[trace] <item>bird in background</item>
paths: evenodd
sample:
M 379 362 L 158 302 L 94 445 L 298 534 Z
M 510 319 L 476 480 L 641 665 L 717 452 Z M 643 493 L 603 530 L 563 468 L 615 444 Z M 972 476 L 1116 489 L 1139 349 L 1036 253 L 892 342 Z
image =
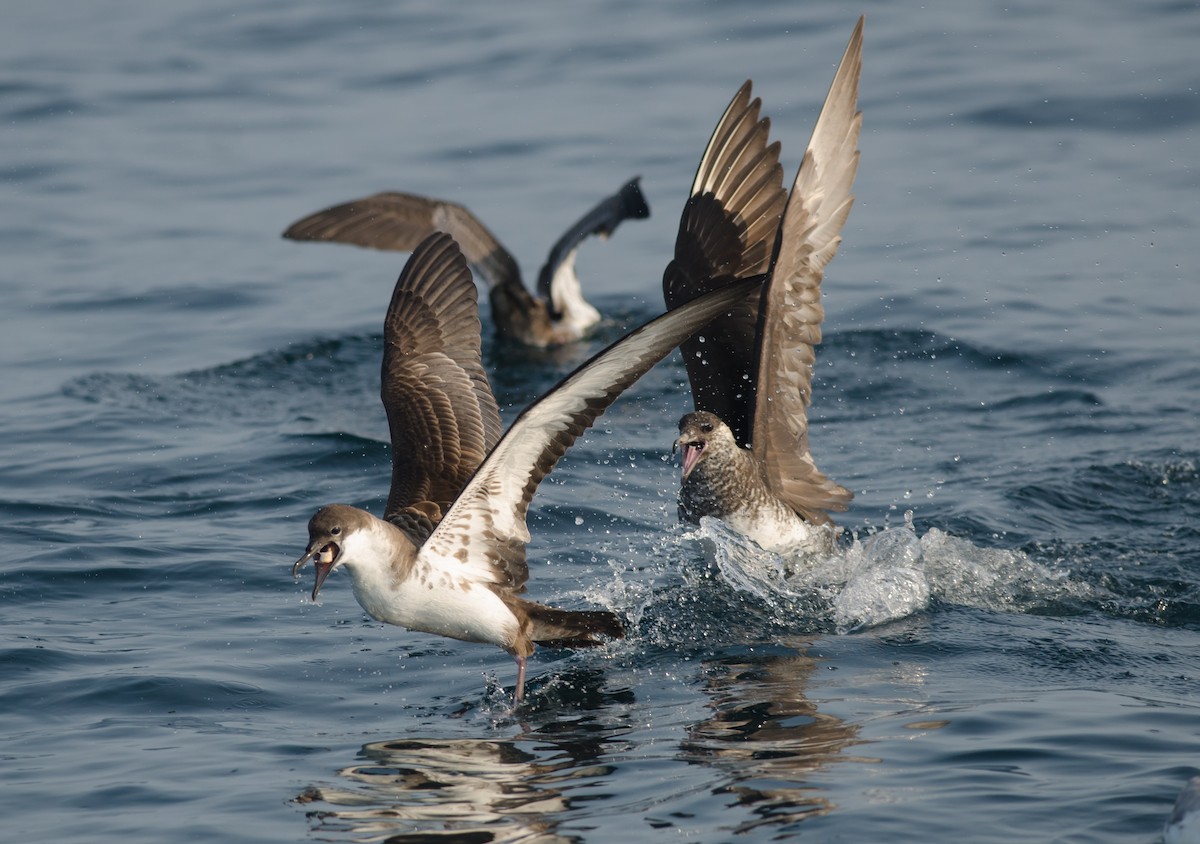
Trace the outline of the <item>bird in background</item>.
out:
M 514 699 L 522 700 L 527 662 L 535 646 L 586 648 L 623 635 L 622 621 L 612 612 L 560 610 L 522 597 L 528 581 L 526 513 L 538 485 L 575 441 L 618 396 L 693 332 L 742 299 L 758 294 L 761 277 L 733 283 L 696 298 L 635 330 L 589 360 L 521 413 L 503 434 L 496 402 L 482 366 L 477 294 L 465 257 L 451 236 L 436 232 L 417 246 L 396 283 L 385 321 L 381 397 L 389 424 L 392 452 L 392 484 L 382 519 L 350 504 L 325 505 L 310 518 L 307 549 L 292 567 L 295 576 L 309 560 L 315 565 L 314 602 L 330 573 L 343 568 L 350 575 L 356 600 L 372 618 L 386 623 L 466 641 L 494 644 L 513 656 L 518 666 Z
M 639 185 L 640 177 L 633 177 L 616 192 L 598 203 L 565 231 L 553 245 L 539 273 L 535 295 L 525 286 L 516 260 L 493 233 L 464 205 L 403 192 L 384 192 L 332 206 L 296 221 L 285 230 L 282 237 L 294 240 L 343 242 L 381 250 L 411 251 L 433 232 L 442 231 L 455 238 L 472 268 L 488 287 L 494 326 L 499 336 L 533 347 L 558 346 L 581 338 L 602 319 L 599 311 L 586 300 L 574 268 L 579 246 L 593 234 L 606 240 L 625 219 L 647 219 L 651 212 Z
M 808 420 L 815 346 L 820 342 L 823 313 L 819 292 L 824 269 L 836 252 L 853 200 L 851 189 L 857 168 L 861 114 L 857 109 L 864 20 L 860 18 L 838 67 L 791 190 L 784 195 L 778 142 L 768 144 L 769 118 L 759 119 L 760 99 L 751 99 L 751 82 L 744 83 L 719 122 L 702 157 L 677 237 L 675 257 L 663 275 L 665 305 L 671 309 L 735 279 L 766 273 L 762 294 L 714 321 L 681 345 L 696 410 L 682 417 L 675 446 L 682 454 L 682 479 L 679 497 L 680 518 L 696 524 L 704 516 L 716 517 L 769 551 L 796 549 L 818 552 L 831 550 L 834 534 L 829 512 L 845 510 L 853 494 L 818 470 L 809 448 Z

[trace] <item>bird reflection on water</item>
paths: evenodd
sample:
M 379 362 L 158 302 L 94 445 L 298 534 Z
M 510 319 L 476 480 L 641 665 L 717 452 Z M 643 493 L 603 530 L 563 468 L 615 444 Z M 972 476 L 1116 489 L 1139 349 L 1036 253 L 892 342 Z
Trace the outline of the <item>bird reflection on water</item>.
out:
M 600 811 L 609 816 L 623 812 L 622 800 L 647 798 L 643 791 L 633 797 L 616 784 L 633 726 L 623 717 L 634 697 L 629 689 L 613 689 L 603 672 L 578 668 L 531 688 L 526 710 L 529 719 L 545 720 L 510 739 L 401 738 L 371 742 L 361 748 L 357 762 L 339 771 L 342 782 L 308 787 L 296 800 L 308 806 L 314 836 L 323 840 L 409 844 L 438 836 L 438 841 L 567 844 L 584 840 L 559 828 L 569 821 L 573 827 Z M 790 643 L 761 652 L 728 656 L 704 662 L 710 716 L 687 727 L 679 745 L 679 759 L 715 771 L 709 794 L 729 801 L 722 808 L 736 834 L 763 826 L 785 828 L 837 808 L 811 780 L 813 773 L 835 761 L 876 761 L 843 754 L 846 749 L 860 743 L 859 726 L 822 712 L 805 696 L 805 687 L 820 662 Z M 683 816 L 660 819 L 663 826 L 688 827 Z
M 339 772 L 357 788 L 310 788 L 298 797 L 299 802 L 323 802 L 335 807 L 310 814 L 323 838 L 337 832 L 347 833 L 357 842 L 390 842 L 396 844 L 436 831 L 455 832 L 455 842 L 539 842 L 559 844 L 576 840 L 554 834 L 555 818 L 569 806 L 564 795 L 553 784 L 553 766 L 544 766 L 514 742 L 445 738 L 427 740 L 401 739 L 368 743 L 361 750 L 362 761 Z
M 512 741 L 461 739 L 397 739 L 369 743 L 360 750 L 363 761 L 339 771 L 349 786 L 311 787 L 298 797 L 298 803 L 325 803 L 333 808 L 310 812 L 315 832 L 323 838 L 345 833 L 349 840 L 364 842 L 384 841 L 397 843 L 420 840 L 432 833 L 452 833 L 454 842 L 541 842 L 558 844 L 578 840 L 554 833 L 558 818 L 568 808 L 568 801 L 556 783 L 556 764 L 546 765 Z M 570 768 L 572 760 L 560 764 Z
M 800 649 L 732 656 L 711 662 L 707 668 L 711 718 L 693 725 L 681 747 L 681 757 L 690 763 L 710 766 L 726 773 L 727 781 L 713 790 L 714 796 L 730 795 L 732 804 L 744 807 L 753 817 L 737 824 L 732 831 L 739 834 L 763 825 L 787 826 L 811 817 L 827 814 L 836 808 L 819 786 L 806 783 L 813 773 L 835 761 L 875 762 L 879 760 L 843 755 L 843 750 L 866 741 L 858 737 L 859 726 L 822 712 L 805 695 L 806 686 L 820 662 Z
M 596 799 L 595 783 L 613 774 L 615 767 L 601 760 L 624 745 L 614 736 L 627 733 L 630 726 L 611 716 L 603 725 L 587 709 L 619 709 L 633 698 L 628 689 L 608 690 L 602 673 L 581 669 L 532 683 L 526 709 L 532 715 L 545 708 L 572 712 L 575 717 L 558 716 L 530 733 L 527 729 L 513 739 L 402 738 L 368 743 L 360 750 L 361 761 L 338 772 L 348 783 L 310 787 L 297 797 L 296 803 L 327 805 L 309 812 L 314 834 L 323 840 L 409 844 L 436 836 L 439 841 L 538 844 L 570 844 L 582 839 L 556 832 L 572 807 L 571 792 L 587 785 L 590 800 Z M 558 699 L 559 694 L 572 696 L 569 704 Z

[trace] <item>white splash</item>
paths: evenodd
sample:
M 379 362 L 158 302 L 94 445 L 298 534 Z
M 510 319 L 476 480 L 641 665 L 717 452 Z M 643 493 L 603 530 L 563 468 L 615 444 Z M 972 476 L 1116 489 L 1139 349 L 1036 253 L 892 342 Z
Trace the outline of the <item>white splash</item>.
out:
M 802 606 L 811 613 L 815 600 L 818 615 L 842 633 L 880 625 L 923 611 L 934 601 L 993 609 L 1019 611 L 1048 601 L 1086 597 L 1094 590 L 1069 578 L 1065 571 L 1051 569 L 1036 562 L 1021 551 L 983 548 L 934 528 L 918 537 L 909 511 L 904 525 L 853 539 L 829 555 L 821 557 L 776 554 L 765 551 L 716 520 L 707 518 L 684 539 L 698 540 L 723 580 L 734 588 L 753 595 L 783 611 Z

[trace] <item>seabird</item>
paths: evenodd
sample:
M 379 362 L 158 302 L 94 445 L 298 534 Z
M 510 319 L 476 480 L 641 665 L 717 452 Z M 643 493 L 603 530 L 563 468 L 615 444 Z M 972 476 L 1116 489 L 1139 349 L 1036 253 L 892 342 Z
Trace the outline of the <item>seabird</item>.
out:
M 778 167 L 778 143 L 767 146 L 768 120 L 758 120 L 760 100 L 750 100 L 751 82 L 745 83 L 723 115 L 701 160 L 676 243 L 676 256 L 663 276 L 666 307 L 674 308 L 706 290 L 765 270 L 767 281 L 759 298 L 716 320 L 682 345 L 696 410 L 680 419 L 676 448 L 682 452 L 681 519 L 696 523 L 704 516 L 716 516 L 769 551 L 802 548 L 816 553 L 832 546 L 831 511 L 845 510 L 853 494 L 818 470 L 809 450 L 807 410 L 810 401 L 814 347 L 821 339 L 820 285 L 825 265 L 833 258 L 854 197 L 850 193 L 857 167 L 861 116 L 856 107 L 861 64 L 863 22 L 860 18 L 843 56 L 786 203 Z
M 471 266 L 488 286 L 494 324 L 499 335 L 535 347 L 558 345 L 578 339 L 602 319 L 598 311 L 585 300 L 574 266 L 579 245 L 592 234 L 607 239 L 624 219 L 646 219 L 651 213 L 635 176 L 615 194 L 604 199 L 568 228 L 553 246 L 539 274 L 536 296 L 525 287 L 516 259 L 467 207 L 448 201 L 400 192 L 384 192 L 327 208 L 295 222 L 282 233 L 287 239 L 333 241 L 384 250 L 410 251 L 435 230 L 454 236 Z
M 629 386 L 694 331 L 743 298 L 757 295 L 762 279 L 739 281 L 652 320 L 596 355 L 521 413 L 505 434 L 481 359 L 477 294 L 466 260 L 452 237 L 436 232 L 417 246 L 398 279 L 386 317 L 381 396 L 389 423 L 393 460 L 391 488 L 383 519 L 346 504 L 325 505 L 310 519 L 307 550 L 293 566 L 294 576 L 311 559 L 315 568 L 314 601 L 330 572 L 344 568 L 351 576 L 356 600 L 371 617 L 383 622 L 466 641 L 496 644 L 517 660 L 516 701 L 522 698 L 527 658 L 538 644 L 559 647 L 589 647 L 624 634 L 620 620 L 608 611 L 563 611 L 522 598 L 528 577 L 526 512 L 537 486 L 576 439 Z

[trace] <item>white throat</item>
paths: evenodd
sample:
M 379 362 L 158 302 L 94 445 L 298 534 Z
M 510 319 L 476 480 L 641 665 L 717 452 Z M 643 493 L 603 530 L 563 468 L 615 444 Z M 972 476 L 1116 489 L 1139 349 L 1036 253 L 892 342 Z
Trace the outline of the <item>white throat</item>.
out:
M 341 561 L 339 568 L 344 566 L 351 577 L 356 599 L 371 616 L 383 620 L 388 616 L 388 605 L 396 587 L 397 566 L 395 561 L 407 550 L 415 554 L 415 549 L 405 549 L 408 541 L 401 531 L 381 520 L 373 517 L 367 526 L 355 530 L 346 535 L 341 544 Z

